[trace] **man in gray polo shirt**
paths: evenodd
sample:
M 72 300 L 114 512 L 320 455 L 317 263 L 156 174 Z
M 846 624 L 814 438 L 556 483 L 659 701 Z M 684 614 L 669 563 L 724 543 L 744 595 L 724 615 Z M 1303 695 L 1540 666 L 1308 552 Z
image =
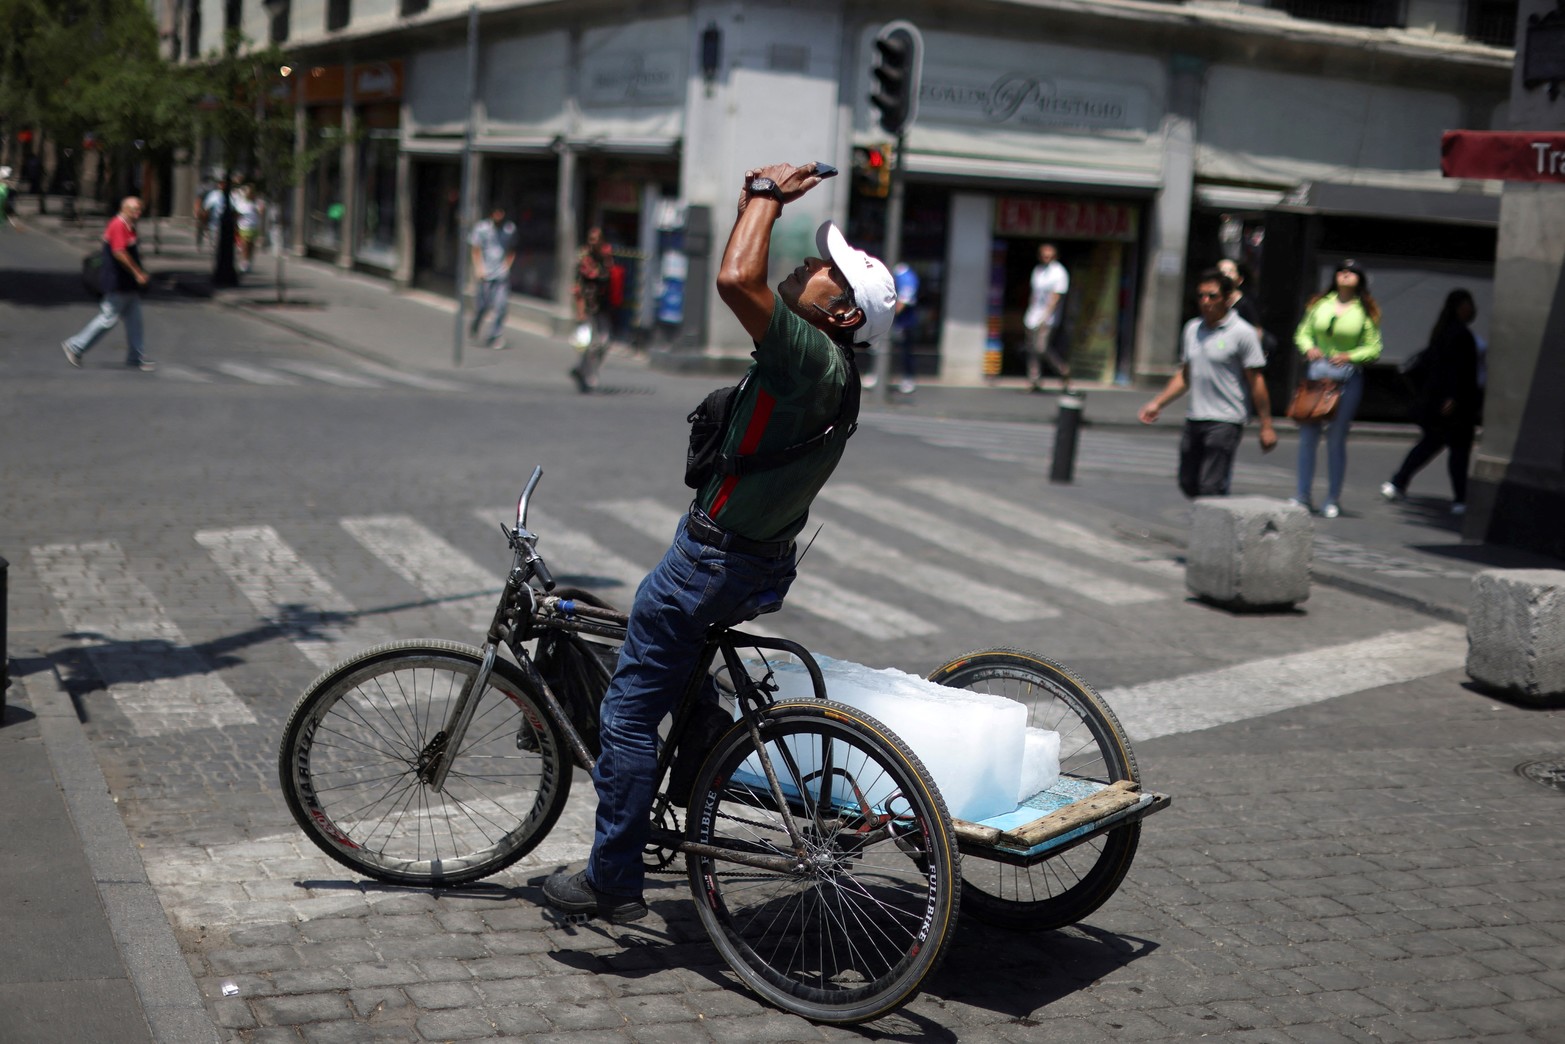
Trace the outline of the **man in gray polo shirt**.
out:
M 1265 359 L 1256 330 L 1230 311 L 1228 301 L 1234 287 L 1230 279 L 1215 269 L 1203 272 L 1196 283 L 1199 318 L 1190 320 L 1182 330 L 1181 367 L 1158 394 L 1138 411 L 1142 423 L 1154 424 L 1163 408 L 1188 390 L 1190 395 L 1180 449 L 1179 486 L 1187 497 L 1228 495 L 1233 462 L 1252 403 L 1260 424 L 1260 443 L 1264 453 L 1273 450 L 1277 441 L 1270 414 L 1270 402 L 1263 376 Z

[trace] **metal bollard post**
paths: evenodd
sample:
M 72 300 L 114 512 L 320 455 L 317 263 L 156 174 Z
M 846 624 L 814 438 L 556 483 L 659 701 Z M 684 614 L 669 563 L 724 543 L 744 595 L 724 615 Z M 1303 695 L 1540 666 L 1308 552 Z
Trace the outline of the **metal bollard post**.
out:
M 1059 409 L 1056 420 L 1055 442 L 1050 477 L 1051 483 L 1072 483 L 1079 431 L 1082 419 L 1083 399 L 1076 395 L 1063 395 L 1059 401 Z

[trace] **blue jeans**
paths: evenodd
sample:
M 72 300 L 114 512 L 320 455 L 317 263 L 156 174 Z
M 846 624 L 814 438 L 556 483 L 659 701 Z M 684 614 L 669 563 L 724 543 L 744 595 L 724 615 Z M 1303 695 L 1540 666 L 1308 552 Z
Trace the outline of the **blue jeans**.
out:
M 1361 371 L 1355 369 L 1352 376 L 1344 382 L 1336 413 L 1326 423 L 1303 423 L 1299 425 L 1299 444 L 1297 467 L 1296 499 L 1303 503 L 1311 503 L 1311 497 L 1319 439 L 1324 426 L 1327 440 L 1328 491 L 1325 503 L 1339 503 L 1346 472 L 1346 440 L 1351 423 L 1364 391 L 1364 379 Z
M 79 355 L 89 350 L 100 337 L 114 327 L 119 320 L 124 320 L 128 344 L 127 365 L 139 365 L 144 359 L 141 302 L 140 295 L 133 291 L 111 291 L 102 297 L 99 315 L 95 317 L 76 335 L 65 342 Z
M 471 326 L 471 334 L 476 337 L 486 311 L 492 313 L 488 336 L 484 338 L 486 344 L 501 340 L 508 311 L 509 275 L 501 278 L 478 280 Z
M 712 624 L 731 622 L 759 593 L 772 590 L 783 596 L 795 575 L 794 552 L 773 560 L 707 547 L 689 538 L 682 518 L 671 548 L 638 588 L 617 667 L 600 709 L 601 752 L 592 774 L 599 799 L 588 878 L 596 889 L 617 896 L 641 896 L 644 882 L 643 849 L 648 839 L 659 741 L 658 724 L 679 705 Z

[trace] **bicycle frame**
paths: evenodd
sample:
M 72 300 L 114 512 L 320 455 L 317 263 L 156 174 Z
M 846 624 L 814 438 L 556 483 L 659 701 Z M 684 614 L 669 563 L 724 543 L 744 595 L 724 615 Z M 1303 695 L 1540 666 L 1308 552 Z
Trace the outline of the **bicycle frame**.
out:
M 547 629 L 624 641 L 628 617 L 621 613 L 548 594 L 556 583 L 536 549 L 537 536 L 526 529 L 527 506 L 543 470 L 535 468 L 518 502 L 516 527 L 502 527 L 514 558 L 482 648 L 483 663 L 458 696 L 446 723 L 420 754 L 419 775 L 434 791 L 441 791 L 451 766 L 450 752 L 459 750 L 478 703 L 473 696 L 484 691 L 501 645 L 509 649 L 527 681 L 541 697 L 544 710 L 566 737 L 577 764 L 591 773 L 595 761 L 564 704 L 539 671 L 525 643 Z M 806 667 L 816 699 L 827 699 L 824 679 L 816 661 L 804 646 L 786 639 L 754 635 L 723 625 L 711 629 L 677 708 L 668 739 L 659 754 L 655 779 L 659 785 L 666 776 L 705 681 L 719 652 L 776 804 L 795 852 L 791 855 L 771 856 L 688 842 L 654 825 L 653 840 L 660 845 L 684 853 L 716 856 L 764 869 L 787 872 L 803 869 L 803 837 L 761 735 L 761 713 L 772 703 L 769 681 L 752 679 L 738 653 L 740 647 L 791 653 Z M 779 750 L 794 778 L 802 778 L 790 752 L 785 747 Z M 805 794 L 805 813 L 815 819 L 816 812 Z M 654 821 L 666 807 L 666 798 L 654 808 Z

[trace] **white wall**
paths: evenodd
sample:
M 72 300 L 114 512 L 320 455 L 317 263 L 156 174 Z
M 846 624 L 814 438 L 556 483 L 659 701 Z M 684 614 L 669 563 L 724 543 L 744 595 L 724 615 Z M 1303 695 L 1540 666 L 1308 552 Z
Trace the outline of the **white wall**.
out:
M 990 273 L 990 256 L 993 222 L 993 197 L 986 194 L 954 192 L 952 196 L 946 264 L 945 308 L 942 325 L 942 378 L 949 383 L 976 384 L 981 382 L 988 321 L 987 305 Z
M 1463 103 L 1451 94 L 1216 64 L 1209 69 L 1198 127 L 1197 175 L 1208 178 L 1287 186 L 1309 180 L 1444 189 L 1439 170 L 1441 132 L 1463 125 Z

